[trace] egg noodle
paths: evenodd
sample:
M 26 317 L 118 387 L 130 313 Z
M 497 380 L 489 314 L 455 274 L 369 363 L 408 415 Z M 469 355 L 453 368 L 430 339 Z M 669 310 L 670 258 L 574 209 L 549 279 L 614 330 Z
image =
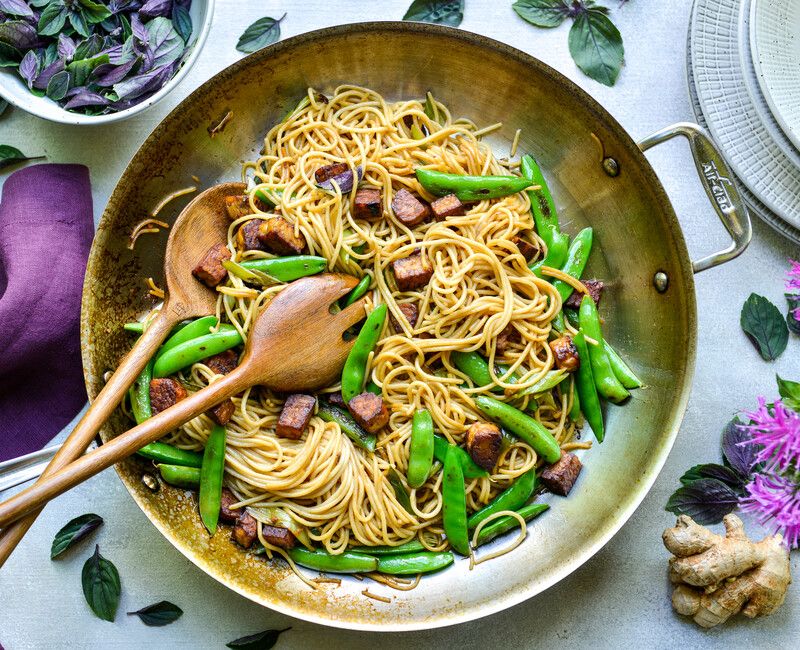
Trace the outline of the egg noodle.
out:
M 374 90 L 342 85 L 327 99 L 312 89 L 297 109 L 267 133 L 261 157 L 243 167 L 253 213 L 231 223 L 227 239 L 234 261 L 271 257 L 266 252 L 238 250 L 235 233 L 247 220 L 282 215 L 306 241 L 309 253 L 329 259 L 329 270 L 372 278 L 366 311 L 383 302 L 402 328 L 397 333 L 388 320 L 369 365 L 369 376 L 380 388 L 391 419 L 380 433 L 374 454 L 355 446 L 337 425 L 313 416 L 301 440 L 276 437 L 275 427 L 284 399 L 258 386 L 235 398 L 236 413 L 227 425 L 225 482 L 258 521 L 268 523 L 272 507 L 282 508 L 315 544 L 336 555 L 352 545 L 397 545 L 417 537 L 430 551 L 449 548 L 442 529 L 442 471 L 434 471 L 423 486 L 413 490 L 405 484 L 413 413 L 420 408 L 430 411 L 437 433 L 460 445 L 471 423 L 485 420 L 472 401 L 473 395 L 505 393 L 509 397 L 541 380 L 555 365 L 548 343 L 552 320 L 561 308 L 560 296 L 550 283 L 535 276 L 511 239 L 523 230 L 536 242 L 528 197 L 522 193 L 470 205 L 465 214 L 408 228 L 396 219 L 390 208 L 391 198 L 402 187 L 431 200 L 413 174 L 417 166 L 461 174 L 509 174 L 509 165 L 495 158 L 471 121 L 452 118 L 446 106 L 430 102 L 436 120 L 425 114 L 425 101 L 388 102 Z M 479 509 L 538 461 L 536 453 L 524 442 L 507 438 L 499 461 L 490 477 L 466 480 L 467 511 Z M 351 207 L 357 187 L 345 194 L 318 189 L 314 170 L 336 161 L 364 170 L 361 185 L 382 189 L 383 216 L 372 220 L 355 219 Z M 256 316 L 285 285 L 253 288 L 232 274 L 218 289 L 217 315 L 246 335 Z M 528 409 L 563 445 L 570 442 L 575 426 L 567 418 L 572 399 L 569 380 L 535 399 L 520 396 L 517 407 Z M 396 287 L 390 264 L 420 249 L 434 267 L 431 281 L 420 290 L 401 292 Z M 451 351 L 479 351 L 494 369 L 496 362 L 509 368 L 489 386 L 476 387 L 452 364 Z M 166 441 L 183 448 L 202 450 L 213 423 L 205 414 L 186 424 Z M 182 374 L 186 384 L 197 389 L 216 379 L 212 370 L 199 362 Z M 404 509 L 387 477 L 396 471 L 410 495 L 411 511 Z M 510 324 L 518 334 L 500 355 L 496 347 L 496 337 Z M 405 302 L 416 302 L 420 314 L 412 328 L 398 307 Z M 268 208 L 254 196 L 257 190 L 275 198 L 276 207 Z M 269 554 L 282 551 L 260 538 Z M 332 385 L 322 393 L 340 389 Z

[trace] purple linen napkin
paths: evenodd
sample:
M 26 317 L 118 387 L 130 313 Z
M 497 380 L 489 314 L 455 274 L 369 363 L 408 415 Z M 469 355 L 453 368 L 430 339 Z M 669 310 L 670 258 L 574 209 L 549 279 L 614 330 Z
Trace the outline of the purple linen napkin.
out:
M 70 422 L 86 401 L 81 365 L 79 330 L 81 292 L 88 254 L 93 235 L 92 201 L 88 169 L 83 165 L 43 164 L 23 168 L 6 179 L 0 200 L 0 461 L 40 449 Z

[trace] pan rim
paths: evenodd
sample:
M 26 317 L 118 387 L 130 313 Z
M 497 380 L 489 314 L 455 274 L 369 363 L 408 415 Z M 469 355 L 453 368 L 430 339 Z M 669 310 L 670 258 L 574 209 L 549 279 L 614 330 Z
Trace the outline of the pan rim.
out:
M 374 623 L 326 618 L 306 609 L 295 609 L 281 601 L 270 600 L 262 594 L 232 584 L 217 572 L 207 560 L 177 539 L 168 528 L 150 514 L 150 507 L 134 492 L 118 466 L 114 468 L 131 496 L 143 512 L 164 537 L 190 561 L 218 582 L 249 600 L 285 615 L 313 623 L 335 628 L 372 632 L 402 632 L 439 628 L 475 620 L 500 612 L 540 594 L 572 573 L 594 556 L 627 522 L 649 492 L 660 473 L 673 446 L 686 410 L 695 370 L 697 327 L 696 295 L 690 260 L 684 236 L 671 202 L 655 171 L 634 140 L 616 119 L 584 90 L 561 73 L 538 59 L 514 47 L 488 37 L 443 25 L 398 21 L 371 21 L 328 27 L 293 36 L 254 53 L 221 70 L 189 94 L 155 127 L 131 158 L 109 199 L 99 223 L 89 256 L 83 290 L 81 316 L 81 344 L 85 384 L 91 396 L 94 371 L 90 355 L 91 309 L 90 284 L 109 236 L 112 210 L 108 207 L 117 203 L 122 192 L 122 182 L 149 144 L 157 140 L 170 123 L 178 119 L 184 107 L 196 101 L 220 76 L 232 74 L 256 60 L 332 37 L 378 32 L 403 32 L 422 35 L 430 34 L 455 40 L 465 45 L 491 50 L 536 70 L 578 97 L 584 106 L 615 133 L 619 141 L 640 164 L 639 169 L 663 207 L 662 213 L 674 244 L 672 252 L 677 258 L 681 276 L 670 279 L 683 285 L 687 315 L 684 380 L 675 400 L 675 407 L 664 427 L 665 434 L 657 456 L 637 486 L 626 507 L 616 512 L 611 523 L 597 536 L 594 542 L 583 547 L 567 562 L 531 587 L 522 587 L 491 602 L 439 615 L 435 618 L 393 623 L 383 619 Z

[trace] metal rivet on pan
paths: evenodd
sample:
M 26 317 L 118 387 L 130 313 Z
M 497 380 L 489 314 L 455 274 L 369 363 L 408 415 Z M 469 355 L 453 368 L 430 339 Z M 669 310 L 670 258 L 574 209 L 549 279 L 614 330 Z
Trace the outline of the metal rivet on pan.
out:
M 663 271 L 659 271 L 654 274 L 653 280 L 653 284 L 656 290 L 660 293 L 664 293 L 668 288 L 669 282 L 669 278 L 667 274 Z
M 620 166 L 616 159 L 609 157 L 605 157 L 602 162 L 603 169 L 607 175 L 611 177 L 615 177 L 619 175 L 620 171 Z
M 147 488 L 153 492 L 159 491 L 159 482 L 152 474 L 146 473 L 142 475 L 142 482 Z

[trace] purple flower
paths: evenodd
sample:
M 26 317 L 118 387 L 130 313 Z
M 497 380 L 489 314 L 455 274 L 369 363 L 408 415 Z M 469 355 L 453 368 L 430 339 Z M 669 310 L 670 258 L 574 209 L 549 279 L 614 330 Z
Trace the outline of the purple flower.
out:
M 741 511 L 753 514 L 757 518 L 760 524 L 769 530 L 772 534 L 779 533 L 783 535 L 785 544 L 790 548 L 796 548 L 800 540 L 800 485 L 786 477 L 766 474 L 757 474 L 751 483 L 746 486 L 747 495 L 741 500 L 740 505 Z
M 759 408 L 753 412 L 746 412 L 745 416 L 751 420 L 751 424 L 742 425 L 751 433 L 751 438 L 738 444 L 755 444 L 760 446 L 756 458 L 759 463 L 763 463 L 768 469 L 776 469 L 781 472 L 791 469 L 800 469 L 800 415 L 794 411 L 786 408 L 780 400 L 776 401 L 772 407 L 767 407 L 765 397 L 758 397 Z
M 791 292 L 794 291 L 800 292 L 800 262 L 789 259 L 792 266 L 788 273 L 785 285 L 787 291 Z

